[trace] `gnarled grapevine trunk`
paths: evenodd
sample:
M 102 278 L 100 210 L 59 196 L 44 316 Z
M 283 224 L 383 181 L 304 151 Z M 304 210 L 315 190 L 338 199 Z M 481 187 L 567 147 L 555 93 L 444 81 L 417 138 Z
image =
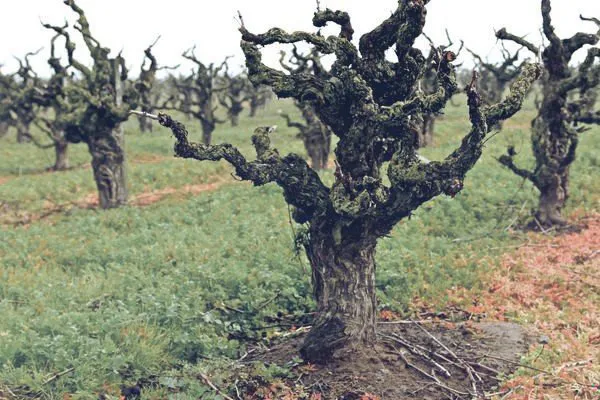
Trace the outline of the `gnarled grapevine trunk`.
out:
M 351 349 L 356 346 L 363 346 L 373 343 L 376 338 L 375 253 L 376 237 L 364 237 L 362 232 L 355 232 L 342 239 L 342 225 L 338 222 L 334 224 L 319 224 L 320 228 L 311 228 L 309 243 L 307 247 L 307 254 L 311 264 L 314 292 L 317 303 L 317 315 L 314 324 L 301 349 L 301 355 L 305 360 L 316 363 L 323 363 L 330 359 L 335 351 L 342 348 Z
M 449 51 L 437 51 L 434 59 L 439 91 L 427 95 L 416 89 L 426 60 L 420 51 L 412 47 L 425 23 L 425 1 L 400 0 L 396 11 L 378 27 L 362 36 L 357 49 L 352 43 L 353 30 L 348 13 L 328 9 L 316 11 L 312 24 L 320 29 L 330 21 L 341 26 L 339 37 L 302 32 L 288 33 L 281 29 L 272 29 L 263 34 L 254 34 L 247 30 L 240 15 L 243 50 L 250 80 L 255 86 L 269 85 L 279 97 L 291 98 L 314 108 L 314 114 L 338 136 L 334 182 L 328 187 L 301 156 L 292 153 L 284 156 L 271 146 L 270 136 L 276 127 L 258 127 L 251 138 L 257 158 L 250 161 L 239 149 L 228 143 L 206 146 L 190 142 L 186 127 L 163 113 L 155 117 L 161 125 L 171 129 L 176 140 L 175 152 L 179 157 L 201 161 L 226 161 L 232 165 L 238 178 L 260 186 L 273 182 L 281 187 L 286 201 L 294 210 L 292 217 L 298 224 L 309 224 L 308 235 L 298 234 L 295 239 L 304 243 L 311 266 L 317 313 L 313 326 L 300 351 L 306 362 L 327 363 L 337 351 L 360 350 L 376 340 L 375 250 L 377 239 L 390 233 L 395 225 L 424 203 L 442 194 L 454 197 L 462 189 L 465 176 L 481 156 L 489 127 L 497 121 L 509 118 L 519 110 L 528 91 L 541 72 L 538 65 L 525 66 L 521 77 L 514 82 L 505 101 L 488 107 L 484 107 L 477 91 L 475 74 L 466 89 L 471 129 L 456 149 L 442 161 L 422 162 L 415 150 L 414 118 L 418 115 L 439 113 L 457 89 L 453 61 L 456 55 Z M 318 74 L 290 70 L 288 75 L 262 63 L 261 47 L 275 43 L 292 44 L 302 41 L 310 43 L 321 53 L 337 55 L 329 72 Z M 398 63 L 387 61 L 386 52 L 394 46 Z M 304 125 L 293 123 L 283 114 L 290 126 L 306 129 Z M 384 183 L 384 168 L 390 183 Z
M 212 122 L 207 120 L 203 120 L 201 121 L 202 131 L 202 142 L 206 145 L 207 145 L 211 144 L 212 136 L 212 134 L 215 129 L 215 123 Z
M 51 168 L 55 171 L 59 171 L 68 169 L 69 167 L 67 152 L 68 148 L 68 142 L 65 140 L 57 140 L 54 145 L 56 159 L 55 157 L 55 165 Z
M 256 116 L 258 108 L 261 106 L 252 100 L 250 103 L 249 109 L 250 107 L 249 113 L 249 117 L 253 118 Z
M 17 142 L 20 143 L 26 143 L 30 141 L 29 125 L 22 121 L 18 120 L 16 124 L 17 134 Z
M 230 116 L 231 126 L 235 127 L 239 126 L 239 113 L 241 113 L 241 109 L 239 112 L 233 113 Z
M 311 160 L 311 167 L 316 170 L 326 169 L 329 155 L 330 147 L 330 138 L 314 137 L 304 137 L 304 144 L 308 154 Z
M 600 83 L 600 67 L 595 63 L 600 57 L 600 48 L 594 46 L 600 41 L 600 19 L 580 16 L 581 21 L 593 22 L 599 30 L 594 34 L 579 32 L 569 38 L 560 38 L 556 33 L 551 16 L 551 0 L 541 0 L 541 10 L 543 22 L 543 33 L 549 43 L 543 49 L 519 36 L 509 33 L 503 28 L 495 33 L 500 40 L 509 40 L 525 47 L 535 54 L 540 54 L 545 68 L 545 75 L 542 81 L 543 95 L 538 114 L 532 125 L 532 146 L 536 161 L 535 169 L 531 171 L 517 167 L 512 158 L 517 154 L 511 146 L 507 154 L 498 160 L 518 175 L 531 181 L 540 191 L 539 208 L 536 213 L 537 221 L 543 226 L 564 225 L 568 222 L 560 215 L 568 196 L 569 167 L 575 160 L 579 134 L 584 130 L 578 124 L 596 124 L 600 121 L 594 117 L 594 100 L 591 105 L 586 94 L 598 87 Z M 586 59 L 575 69 L 568 65 L 576 52 L 588 45 Z M 579 98 L 571 98 L 579 91 Z
M 0 138 L 4 136 L 8 133 L 10 126 L 10 125 L 8 122 L 4 121 L 0 121 Z
M 109 134 L 102 134 L 96 137 L 90 138 L 88 144 L 89 150 L 92 155 L 92 166 L 95 180 L 99 195 L 99 203 L 101 208 L 105 209 L 118 207 L 127 203 L 128 195 L 126 181 L 125 154 L 123 148 L 123 139 L 122 134 L 118 129 Z
M 564 225 L 568 222 L 560 215 L 562 210 L 568 197 L 568 170 L 561 172 L 557 172 L 547 177 L 545 185 L 540 187 L 539 208 L 535 216 L 543 226 Z
M 141 116 L 143 117 L 139 117 L 139 128 L 141 133 L 146 133 L 150 132 L 151 133 L 153 129 L 153 125 L 149 119 L 148 118 Z M 142 111 L 149 112 L 151 112 L 151 110 L 146 110 L 142 108 Z
M 540 109 L 539 114 L 533 124 L 532 145 L 536 161 L 536 179 L 534 183 L 540 191 L 539 208 L 536 213 L 536 217 L 541 225 L 547 227 L 555 225 L 564 225 L 568 222 L 560 215 L 568 197 L 569 185 L 568 177 L 570 164 L 574 161 L 577 144 L 576 136 L 572 134 L 572 130 L 568 125 L 563 111 L 567 102 L 567 94 L 558 94 L 553 81 L 545 81 L 544 86 L 544 100 Z
M 419 132 L 419 147 L 425 147 L 430 146 L 433 142 L 434 129 L 435 119 L 435 115 L 423 115 L 423 122 L 421 126 L 421 132 Z

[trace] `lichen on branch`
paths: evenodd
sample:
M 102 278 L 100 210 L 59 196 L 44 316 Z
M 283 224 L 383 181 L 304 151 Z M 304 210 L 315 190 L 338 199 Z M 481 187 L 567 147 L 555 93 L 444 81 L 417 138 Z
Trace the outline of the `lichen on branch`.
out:
M 358 49 L 349 40 L 352 35 L 349 15 L 340 11 L 318 10 L 313 20 L 315 27 L 320 28 L 331 22 L 341 25 L 340 35 L 327 37 L 307 32 L 286 32 L 278 27 L 261 34 L 252 34 L 243 24 L 241 45 L 245 55 L 250 80 L 255 84 L 269 84 L 279 97 L 290 97 L 302 103 L 310 103 L 318 116 L 340 139 L 335 151 L 340 173 L 344 180 L 337 179 L 332 188 L 330 198 L 331 206 L 345 219 L 371 218 L 386 231 L 425 201 L 442 193 L 453 195 L 461 189 L 464 176 L 480 156 L 484 138 L 492 125 L 513 115 L 519 108 L 533 81 L 539 77 L 539 67 L 532 65 L 524 67 L 524 72 L 513 86 L 509 96 L 502 102 L 485 107 L 481 102 L 474 85 L 469 89 L 472 129 L 459 148 L 443 162 L 424 164 L 417 157 L 415 132 L 412 120 L 422 113 L 435 113 L 441 111 L 457 89 L 454 66 L 455 54 L 447 50 L 435 52 L 435 58 L 427 60 L 419 50 L 413 47 L 416 38 L 422 34 L 425 18 L 425 2 L 420 0 L 400 0 L 396 11 L 376 28 L 361 37 Z M 318 75 L 308 71 L 286 68 L 288 74 L 264 65 L 259 47 L 277 43 L 293 44 L 306 41 L 316 51 L 337 56 L 329 73 Z M 436 71 L 434 91 L 426 94 L 416 89 L 426 63 L 433 63 Z M 382 182 L 381 169 L 389 162 L 387 173 L 392 186 L 386 187 Z M 391 48 L 396 51 L 397 62 L 387 60 L 384 53 Z
M 499 39 L 519 43 L 542 58 L 544 69 L 544 78 L 542 82 L 542 92 L 543 98 L 539 105 L 539 111 L 532 124 L 532 147 L 536 161 L 535 168 L 528 170 L 517 166 L 513 159 L 516 154 L 513 148 L 509 148 L 507 154 L 498 159 L 501 163 L 519 176 L 532 182 L 540 192 L 540 201 L 536 215 L 539 224 L 546 226 L 563 225 L 567 222 L 560 214 L 569 195 L 569 166 L 574 162 L 580 133 L 586 130 L 581 124 L 596 124 L 600 123 L 595 94 L 600 83 L 600 50 L 597 46 L 588 48 L 585 59 L 576 69 L 570 66 L 574 53 L 587 45 L 595 46 L 600 40 L 600 19 L 581 17 L 582 22 L 593 22 L 599 30 L 595 33 L 579 32 L 566 39 L 559 38 L 553 25 L 551 14 L 551 0 L 541 0 L 542 31 L 549 44 L 540 48 L 515 35 L 508 33 L 505 28 L 495 33 Z
M 443 109 L 457 88 L 454 66 L 455 54 L 449 51 L 438 51 L 432 61 L 436 67 L 435 90 L 429 94 L 416 90 L 427 60 L 413 44 L 423 31 L 428 0 L 399 0 L 396 12 L 372 31 L 362 36 L 358 48 L 350 41 L 353 31 L 349 16 L 342 11 L 318 10 L 312 22 L 318 29 L 332 22 L 340 26 L 340 34 L 324 37 L 318 33 L 302 32 L 289 33 L 277 27 L 262 34 L 251 34 L 240 15 L 243 50 L 250 81 L 255 85 L 268 85 L 280 97 L 291 98 L 312 108 L 320 120 L 338 137 L 333 184 L 328 188 L 300 156 L 292 154 L 283 157 L 271 145 L 272 128 L 258 128 L 252 137 L 257 159 L 249 161 L 231 144 L 208 145 L 188 142 L 186 127 L 163 114 L 157 117 L 162 125 L 171 129 L 176 138 L 175 151 L 177 156 L 199 160 L 225 160 L 233 166 L 238 177 L 258 185 L 274 182 L 282 188 L 286 202 L 294 207 L 293 219 L 299 223 L 307 223 L 303 242 L 310 262 L 317 311 L 311 330 L 299 352 L 307 362 L 326 363 L 338 349 L 357 347 L 375 341 L 376 292 L 375 279 L 375 248 L 378 239 L 389 233 L 397 222 L 408 216 L 423 203 L 440 194 L 454 196 L 462 189 L 465 176 L 481 156 L 486 136 L 495 122 L 508 118 L 518 111 L 527 92 L 541 71 L 538 65 L 526 65 L 504 101 L 487 106 L 483 104 L 477 90 L 475 75 L 467 90 L 471 128 L 457 149 L 441 162 L 427 162 L 418 156 L 414 120 L 422 112 L 437 112 Z M 332 54 L 336 57 L 330 69 L 318 73 L 299 56 L 301 67 L 296 69 L 283 62 L 283 72 L 262 63 L 262 47 L 277 43 L 294 44 L 305 41 L 314 48 L 309 53 Z M 396 62 L 386 59 L 385 54 L 390 47 L 396 51 Z M 383 176 L 387 172 L 390 184 L 384 183 Z
M 225 160 L 234 167 L 236 176 L 242 180 L 251 181 L 254 185 L 259 186 L 272 182 L 276 183 L 283 188 L 286 200 L 296 208 L 296 221 L 302 223 L 306 216 L 311 216 L 324 213 L 326 209 L 329 190 L 322 182 L 319 177 L 300 156 L 293 154 L 281 157 L 276 149 L 271 148 L 270 135 L 275 131 L 274 127 L 261 127 L 256 129 L 252 137 L 252 141 L 257 155 L 256 161 L 248 161 L 237 148 L 229 144 L 209 145 L 189 142 L 187 130 L 183 124 L 174 120 L 168 115 L 160 113 L 158 119 L 161 125 L 171 129 L 176 140 L 174 151 L 177 157 L 193 159 L 201 161 L 214 161 Z

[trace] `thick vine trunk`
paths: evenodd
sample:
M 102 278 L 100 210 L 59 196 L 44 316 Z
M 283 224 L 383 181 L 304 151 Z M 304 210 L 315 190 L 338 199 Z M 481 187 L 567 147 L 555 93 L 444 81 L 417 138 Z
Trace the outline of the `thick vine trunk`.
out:
M 251 117 L 252 118 L 256 116 L 259 106 L 253 102 L 250 103 L 249 117 Z
M 539 206 L 536 217 L 540 224 L 545 227 L 558 225 L 560 226 L 568 223 L 561 215 L 562 210 L 568 197 L 568 186 L 569 182 L 568 175 L 568 169 L 561 172 L 557 172 L 545 178 L 545 185 L 540 188 Z
M 555 87 L 555 83 L 549 80 L 544 82 L 544 99 L 537 118 L 533 122 L 532 145 L 536 161 L 535 184 L 540 191 L 539 208 L 536 213 L 536 217 L 542 226 L 547 227 L 555 225 L 564 225 L 568 222 L 560 215 L 568 197 L 569 171 L 569 166 L 575 159 L 575 155 L 578 142 L 576 136 L 571 133 L 572 128 L 566 120 L 564 110 L 567 100 L 566 94 L 560 94 Z
M 123 147 L 123 136 L 121 131 L 117 129 L 109 134 L 103 134 L 89 139 L 88 146 L 89 150 L 92 156 L 92 166 L 95 180 L 99 194 L 99 203 L 101 208 L 105 209 L 118 207 L 127 203 L 128 195 L 126 181 L 125 155 Z
M 67 153 L 68 147 L 68 143 L 65 139 L 56 141 L 54 146 L 55 152 L 55 163 L 51 170 L 60 171 L 68 169 L 69 165 Z
M 8 133 L 10 127 L 10 123 L 9 123 L 5 121 L 0 121 L 0 138 L 4 136 Z
M 139 124 L 140 132 L 143 133 L 152 132 L 153 130 L 153 126 L 152 122 L 149 118 L 143 117 L 139 117 Z M 147 110 L 142 110 L 145 111 Z
M 435 120 L 435 116 L 428 114 L 423 116 L 423 122 L 421 131 L 419 135 L 419 147 L 425 147 L 430 146 L 433 142 L 434 128 Z
M 212 144 L 211 143 L 212 137 L 213 130 L 214 132 L 215 127 L 214 123 L 207 121 L 202 120 L 201 122 L 202 130 L 202 140 L 203 144 L 208 145 Z
M 312 149 L 312 150 L 308 152 L 313 154 L 309 154 L 311 159 L 311 167 L 315 170 L 320 170 L 324 169 L 323 165 L 322 164 L 322 158 L 319 150 L 318 148 L 316 149 Z
M 324 138 L 320 140 L 311 142 L 312 143 L 305 143 L 305 147 L 309 156 L 311 160 L 311 167 L 316 170 L 326 169 L 328 161 L 330 146 Z
M 17 131 L 17 142 L 20 143 L 26 143 L 30 141 L 29 124 L 27 124 L 21 121 L 17 121 L 16 127 Z
M 231 114 L 230 118 L 231 124 L 231 126 L 235 127 L 239 125 L 239 113 L 237 114 Z
M 341 239 L 341 229 L 339 223 L 322 230 L 311 229 L 310 240 L 306 251 L 312 267 L 314 293 L 317 304 L 317 315 L 312 328 L 301 349 L 301 354 L 305 361 L 316 363 L 326 363 L 336 351 L 343 348 L 350 349 L 359 348 L 373 343 L 376 338 L 375 326 L 376 316 L 375 273 L 375 237 L 354 237 Z

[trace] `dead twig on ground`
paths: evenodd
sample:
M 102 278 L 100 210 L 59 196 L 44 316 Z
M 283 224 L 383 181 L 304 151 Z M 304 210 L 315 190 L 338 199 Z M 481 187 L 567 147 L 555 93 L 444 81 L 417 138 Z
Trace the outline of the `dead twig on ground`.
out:
M 228 400 L 234 400 L 234 399 L 227 395 L 211 382 L 209 378 L 204 374 L 202 372 L 198 372 L 200 377 L 204 382 L 206 384 L 214 391 L 225 399 Z
M 76 368 L 72 367 L 60 372 L 55 374 L 49 378 L 45 381 L 44 381 L 42 385 L 46 385 L 56 380 L 62 376 L 74 371 L 75 369 Z

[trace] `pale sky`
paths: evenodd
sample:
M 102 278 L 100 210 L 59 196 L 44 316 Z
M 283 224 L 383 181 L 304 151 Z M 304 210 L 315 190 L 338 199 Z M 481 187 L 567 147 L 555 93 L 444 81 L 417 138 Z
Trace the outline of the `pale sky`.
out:
M 240 36 L 236 19 L 237 10 L 241 11 L 247 27 L 251 32 L 260 33 L 275 25 L 288 31 L 299 30 L 316 31 L 310 22 L 316 6 L 316 0 L 79 0 L 78 4 L 85 10 L 93 33 L 101 43 L 116 52 L 123 49 L 132 76 L 136 76 L 143 57 L 143 51 L 160 33 L 161 38 L 154 51 L 161 64 L 182 64 L 182 71 L 187 72 L 189 67 L 180 56 L 183 51 L 193 45 L 197 45 L 197 55 L 207 62 L 220 62 L 226 55 L 235 55 L 234 65 L 244 63 L 239 45 Z M 432 0 L 428 6 L 428 14 L 425 32 L 437 42 L 446 43 L 444 29 L 448 29 L 455 42 L 464 39 L 468 47 L 493 60 L 498 58 L 498 49 L 493 30 L 505 27 L 514 34 L 525 35 L 537 45 L 542 41 L 539 31 L 541 25 L 540 0 Z M 0 61 L 6 74 L 17 68 L 13 57 L 44 47 L 44 51 L 33 59 L 33 66 L 43 75 L 47 75 L 48 68 L 46 63 L 52 34 L 41 26 L 40 20 L 60 26 L 66 19 L 73 23 L 76 15 L 60 0 L 0 0 L 5 3 L 0 14 Z M 321 0 L 321 7 L 349 11 L 356 32 L 355 40 L 389 16 L 398 3 L 394 0 Z M 600 0 L 554 0 L 552 17 L 558 33 L 562 37 L 573 34 L 578 31 L 596 32 L 595 24 L 580 22 L 579 15 L 600 17 Z M 277 49 L 271 49 L 265 56 L 269 64 L 277 65 Z M 77 57 L 85 61 L 88 53 L 81 43 L 76 50 Z M 461 61 L 470 64 L 468 53 L 463 53 Z

